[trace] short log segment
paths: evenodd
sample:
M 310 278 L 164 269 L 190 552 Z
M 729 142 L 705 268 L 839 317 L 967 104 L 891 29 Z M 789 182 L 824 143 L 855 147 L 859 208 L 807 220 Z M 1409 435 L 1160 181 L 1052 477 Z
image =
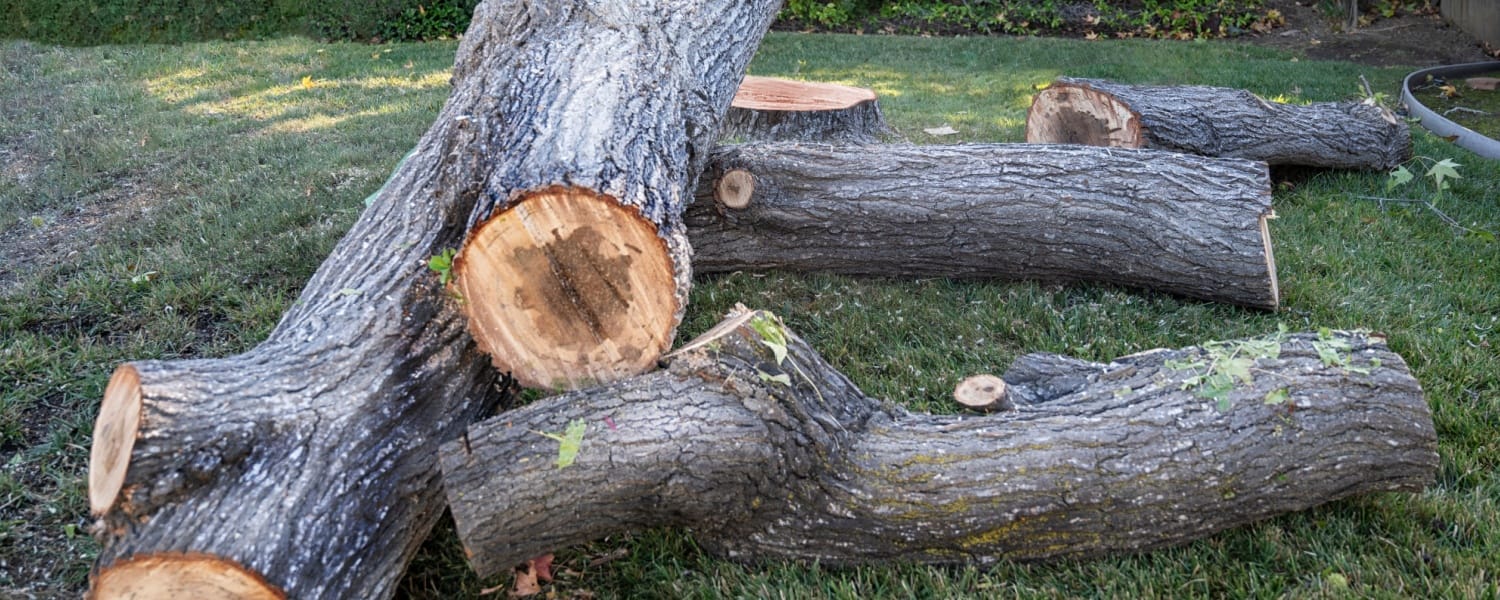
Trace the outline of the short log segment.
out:
M 716 148 L 687 219 L 698 273 L 774 268 L 859 275 L 1022 279 L 1103 282 L 1270 310 L 1279 305 L 1274 258 L 1266 221 L 1272 215 L 1270 181 L 1265 164 L 1237 159 L 1214 159 L 1153 150 L 1128 150 L 1056 145 L 982 144 L 949 146 L 769 144 L 755 143 Z
M 445 486 L 464 546 L 480 575 L 494 574 L 552 549 L 651 526 L 690 527 L 701 545 L 738 560 L 794 558 L 838 565 L 897 562 L 950 563 L 1099 555 L 1176 545 L 1229 528 L 1355 494 L 1392 490 L 1417 491 L 1434 479 L 1438 465 L 1434 427 L 1420 388 L 1400 358 L 1367 334 L 1297 335 L 1256 342 L 1251 381 L 1238 380 L 1221 405 L 1186 383 L 1201 372 L 1216 346 L 1156 351 L 1098 364 L 1049 355 L 1023 356 L 1006 376 L 1018 409 L 989 416 L 936 416 L 909 413 L 867 397 L 769 314 L 745 312 L 669 357 L 669 368 L 601 387 L 560 395 L 478 424 L 441 450 Z M 560 432 L 576 421 L 586 425 L 572 465 L 558 468 L 559 443 L 536 432 Z M 1317 344 L 1335 344 L 1346 366 L 1326 364 L 1319 356 Z
M 567 388 L 642 372 L 669 348 L 686 303 L 691 277 L 690 251 L 680 217 L 748 62 L 776 11 L 777 2 L 632 0 L 620 2 L 503 2 L 518 18 L 481 23 L 466 33 L 455 75 L 454 103 L 463 107 L 444 114 L 463 129 L 455 188 L 477 197 L 468 236 L 452 267 L 474 337 L 498 367 L 530 387 Z
M 1274 165 L 1298 165 L 1329 168 L 1389 170 L 1411 158 L 1412 150 L 1408 124 L 1385 108 L 1354 102 L 1297 105 L 1269 102 L 1245 90 L 1200 86 L 1139 86 L 1092 79 L 1061 78 L 1036 95 L 1027 117 L 1026 140 L 1031 143 L 1076 144 L 1132 148 L 1149 147 L 1207 156 L 1246 158 Z
M 828 83 L 798 81 L 766 77 L 747 76 L 737 91 L 724 121 L 721 138 L 738 141 L 791 141 L 839 143 L 876 143 L 898 137 L 885 121 L 875 93 L 868 89 Z

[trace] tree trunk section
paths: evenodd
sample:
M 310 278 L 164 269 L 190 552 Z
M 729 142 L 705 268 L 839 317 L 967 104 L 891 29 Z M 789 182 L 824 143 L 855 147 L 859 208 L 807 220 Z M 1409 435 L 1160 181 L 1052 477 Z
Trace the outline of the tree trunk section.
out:
M 1173 546 L 1272 516 L 1371 491 L 1417 491 L 1434 479 L 1438 463 L 1434 427 L 1420 388 L 1400 357 L 1367 334 L 1297 335 L 1136 354 L 1102 365 L 1049 355 L 1023 356 L 1006 376 L 1018 408 L 988 416 L 916 415 L 867 397 L 769 314 L 744 312 L 670 356 L 668 368 L 601 387 L 553 397 L 476 425 L 441 450 L 446 493 L 471 563 L 482 576 L 499 572 L 545 551 L 659 525 L 689 527 L 701 545 L 736 560 L 793 559 L 840 565 L 899 562 L 952 563 L 1093 556 Z M 1236 380 L 1221 400 L 1206 399 L 1191 377 L 1207 374 L 1207 360 L 1232 352 L 1249 360 L 1251 381 Z M 576 421 L 586 426 L 571 465 L 558 468 L 559 442 L 538 433 L 562 431 Z M 1320 359 L 1320 348 L 1333 347 L 1339 365 Z
M 1072 144 L 1133 148 L 1148 147 L 1206 156 L 1246 158 L 1274 165 L 1298 165 L 1329 168 L 1390 170 L 1409 159 L 1413 155 L 1408 125 L 1387 109 L 1354 102 L 1295 105 L 1269 102 L 1245 90 L 1199 86 L 1137 86 L 1090 79 L 1059 78 L 1052 86 L 1036 95 L 1027 117 L 1026 140 L 1031 143 Z
M 1279 305 L 1274 259 L 1266 221 L 1272 214 L 1269 176 L 1265 164 L 1243 160 L 1206 158 L 1161 151 L 1019 144 L 838 146 L 755 143 L 720 147 L 713 155 L 687 219 L 695 251 L 694 266 L 701 273 L 774 268 L 859 275 L 1019 279 L 1104 282 L 1271 310 Z M 724 181 L 732 177 L 737 182 L 726 197 Z
M 527 194 L 546 171 L 573 188 L 542 187 L 549 200 L 537 202 L 528 224 L 545 223 L 547 210 L 571 209 L 583 182 L 599 183 L 621 203 L 585 210 L 646 215 L 667 205 L 651 198 L 686 194 L 693 178 L 664 171 L 668 167 L 696 174 L 740 72 L 774 12 L 775 2 L 677 2 L 666 8 L 641 2 L 595 6 L 564 2 L 491 2 L 481 3 L 457 56 L 452 95 L 438 118 L 318 270 L 266 341 L 245 354 L 223 359 L 131 362 L 117 368 L 96 420 L 89 472 L 89 498 L 101 547 L 91 578 L 92 598 L 389 598 L 412 555 L 444 510 L 437 459 L 438 442 L 457 438 L 468 424 L 498 406 L 511 387 L 490 366 L 472 336 L 459 299 L 428 266 L 430 258 L 475 236 L 466 226 L 497 200 Z M 682 97 L 633 96 L 643 112 L 666 112 L 659 121 L 641 121 L 649 130 L 612 129 L 598 139 L 560 134 L 559 128 L 594 126 L 577 120 L 532 120 L 545 134 L 521 135 L 505 127 L 529 101 L 578 107 L 578 100 L 549 79 L 527 86 L 507 82 L 527 65 L 537 65 L 568 31 L 612 47 L 569 46 L 583 57 L 627 50 L 621 68 L 603 64 L 577 92 L 604 94 L 604 88 L 644 84 L 628 77 L 641 62 L 666 59 L 638 53 L 662 52 L 699 71 L 668 70 Z M 712 43 L 694 36 L 683 19 L 714 23 Z M 620 152 L 622 146 L 677 145 L 668 155 Z M 637 156 L 606 177 L 608 156 Z M 680 224 L 655 231 L 652 239 L 682 237 Z M 539 149 L 522 158 L 508 149 L 523 142 Z M 607 93 L 592 105 L 622 110 Z M 603 145 L 547 148 L 570 140 Z M 525 30 L 542 32 L 535 43 L 526 43 Z M 589 27 L 577 22 L 590 9 Z M 727 87 L 722 93 L 693 86 Z
M 826 83 L 798 81 L 765 77 L 747 76 L 736 93 L 724 121 L 721 137 L 741 141 L 787 141 L 845 143 L 875 143 L 898 137 L 885 121 L 875 93 L 869 89 Z
M 629 0 L 611 3 L 573 2 L 526 3 L 511 10 L 518 18 L 483 22 L 465 36 L 455 74 L 454 104 L 462 108 L 444 115 L 461 126 L 460 177 L 451 184 L 478 198 L 468 220 L 470 231 L 453 264 L 457 293 L 463 298 L 474 338 L 498 367 L 529 387 L 564 388 L 614 379 L 646 370 L 669 348 L 686 304 L 691 275 L 690 250 L 680 217 L 745 69 L 775 13 L 779 2 Z

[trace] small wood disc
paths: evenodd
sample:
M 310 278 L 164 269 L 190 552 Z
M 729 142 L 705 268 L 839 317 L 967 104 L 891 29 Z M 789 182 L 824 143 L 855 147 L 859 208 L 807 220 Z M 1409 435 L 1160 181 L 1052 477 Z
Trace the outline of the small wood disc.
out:
M 1005 382 L 999 377 L 992 375 L 982 374 L 966 378 L 957 385 L 954 392 L 954 397 L 957 402 L 966 407 L 986 412 L 1011 409 L 1015 406 L 1006 398 L 1007 390 Z
M 112 507 L 122 488 L 129 465 L 141 418 L 142 397 L 138 372 L 128 363 L 119 366 L 111 376 L 95 423 L 90 454 L 88 485 L 91 512 L 97 516 L 103 514 Z
M 748 207 L 751 202 L 755 187 L 754 178 L 749 171 L 741 169 L 734 169 L 725 173 L 719 179 L 715 187 L 716 197 L 719 203 L 728 208 L 738 210 Z

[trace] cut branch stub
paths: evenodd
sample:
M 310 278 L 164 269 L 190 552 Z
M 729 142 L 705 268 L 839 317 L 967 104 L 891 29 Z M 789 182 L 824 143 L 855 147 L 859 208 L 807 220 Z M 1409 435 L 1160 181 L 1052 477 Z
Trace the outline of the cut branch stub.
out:
M 690 252 L 681 216 L 751 55 L 774 15 L 775 2 L 629 0 L 602 7 L 590 2 L 507 2 L 521 17 L 465 35 L 464 49 L 504 48 L 458 68 L 454 77 L 474 84 L 456 92 L 448 115 L 462 131 L 455 178 L 445 184 L 477 198 L 468 220 L 468 233 L 452 269 L 476 341 L 498 367 L 528 387 L 565 388 L 620 378 L 647 369 L 668 349 L 686 306 L 691 278 Z
M 1012 410 L 1015 406 L 1008 394 L 1008 388 L 1004 380 L 994 375 L 982 374 L 969 377 L 959 382 L 953 394 L 955 401 L 967 408 L 983 412 L 990 412 Z
M 757 141 L 786 141 L 870 143 L 896 137 L 893 130 L 887 125 L 880 110 L 876 94 L 868 89 L 828 83 L 798 81 L 766 77 L 746 76 L 737 91 L 725 119 L 721 137 Z
M 471 564 L 482 576 L 498 573 L 541 553 L 615 534 L 662 526 L 688 527 L 705 548 L 741 561 L 793 559 L 840 565 L 901 562 L 956 563 L 1127 553 L 1183 543 L 1233 527 L 1360 493 L 1420 489 L 1434 479 L 1439 462 L 1431 416 L 1417 380 L 1380 338 L 1358 333 L 1296 334 L 1134 354 L 1105 365 L 1045 354 L 1022 356 L 1003 376 L 1017 409 L 985 416 L 916 415 L 866 396 L 772 315 L 747 310 L 667 357 L 667 369 L 552 397 L 474 425 L 462 439 L 445 444 L 440 452 L 448 501 Z M 567 468 L 555 467 L 561 444 L 536 433 L 573 428 L 583 424 Z
M 1027 116 L 1026 139 L 1030 143 L 1077 144 L 1133 148 L 1148 147 L 1206 156 L 1243 158 L 1263 161 L 1273 165 L 1300 165 L 1330 168 L 1388 170 L 1409 159 L 1413 150 L 1407 124 L 1386 108 L 1355 102 L 1297 105 L 1269 102 L 1245 90 L 1202 86 L 1150 86 L 1121 84 L 1103 80 L 1061 78 L 1036 95 Z

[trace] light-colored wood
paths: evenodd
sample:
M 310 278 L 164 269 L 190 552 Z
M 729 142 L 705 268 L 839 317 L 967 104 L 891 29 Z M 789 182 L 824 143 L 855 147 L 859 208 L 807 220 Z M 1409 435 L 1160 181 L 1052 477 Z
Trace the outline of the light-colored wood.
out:
M 89 600 L 284 600 L 285 594 L 256 574 L 231 561 L 207 555 L 195 554 L 159 554 L 133 557 L 115 564 L 109 569 L 99 574 L 88 596 Z
M 1274 253 L 1269 250 L 1272 246 L 1271 241 L 1271 235 L 1269 231 L 1268 221 L 1276 217 L 1275 212 L 1267 212 L 1259 216 L 1258 226 L 1263 246 L 1268 249 L 1264 254 L 1266 269 L 1269 278 L 1270 296 L 1279 300 L 1279 284 Z
M 91 512 L 97 516 L 108 510 L 118 496 L 125 479 L 141 418 L 142 397 L 138 373 L 129 363 L 118 367 L 110 378 L 94 428 L 89 469 L 89 495 Z
M 455 262 L 456 286 L 471 320 L 470 329 L 481 348 L 492 356 L 496 368 L 509 372 L 525 386 L 550 389 L 569 388 L 616 379 L 648 370 L 670 344 L 677 311 L 673 263 L 654 226 L 636 212 L 590 191 L 577 188 L 552 188 L 528 195 L 514 206 L 476 227 Z
M 1145 147 L 1146 141 L 1143 135 L 1139 116 L 1129 106 L 1107 94 L 1085 87 L 1054 85 L 1036 95 L 1026 122 L 1026 141 L 1030 143 L 1065 144 L 1134 148 Z
M 731 209 L 743 209 L 750 205 L 755 187 L 753 175 L 748 171 L 737 169 L 727 172 L 719 178 L 715 186 L 716 198 L 721 205 Z
M 757 76 L 745 76 L 731 103 L 731 107 L 756 110 L 797 111 L 818 111 L 846 109 L 863 102 L 876 100 L 876 94 L 870 89 L 819 82 L 808 82 Z
M 958 403 L 968 408 L 988 412 L 1011 410 L 1016 407 L 1009 399 L 1007 394 L 1008 390 L 1004 380 L 999 377 L 988 374 L 981 374 L 969 377 L 961 381 L 955 388 L 953 396 Z

